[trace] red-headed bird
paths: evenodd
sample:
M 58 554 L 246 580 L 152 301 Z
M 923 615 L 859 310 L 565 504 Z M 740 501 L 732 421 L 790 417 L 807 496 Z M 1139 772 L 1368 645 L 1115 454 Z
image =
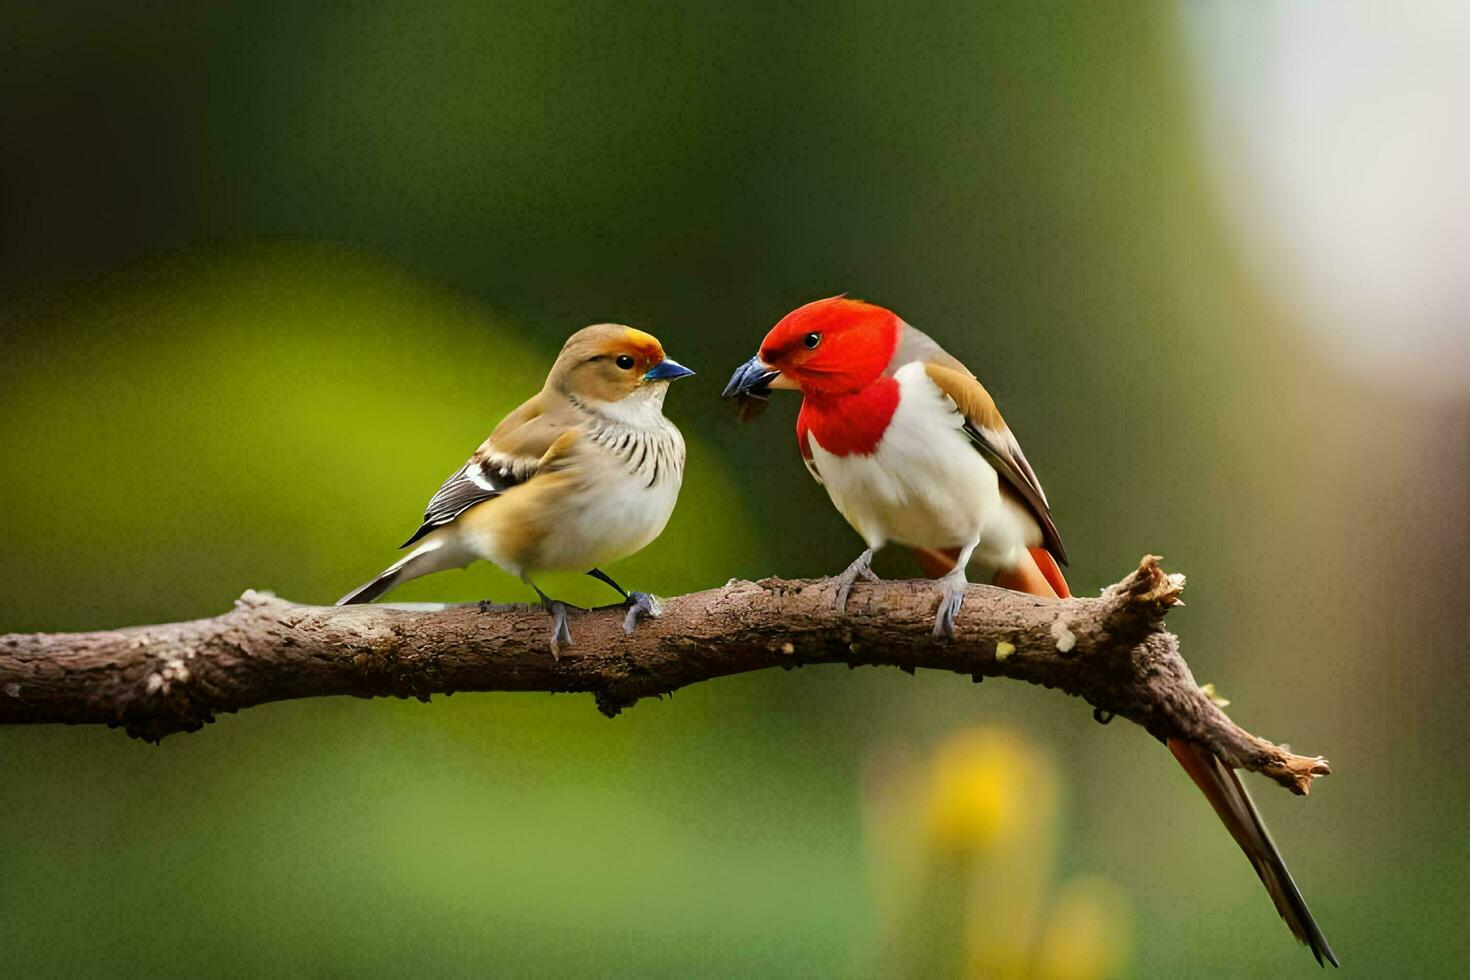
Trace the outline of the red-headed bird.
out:
M 936 579 L 941 593 L 933 631 L 936 637 L 951 637 L 971 567 L 992 584 L 1046 598 L 1071 596 L 1058 564 L 1068 563 L 1043 487 L 988 392 L 961 362 L 888 309 L 843 296 L 811 302 L 786 315 L 766 336 L 757 355 L 738 369 L 723 394 L 765 397 L 772 388 L 799 389 L 803 396 L 796 435 L 807 469 L 826 489 L 835 506 L 868 547 L 838 578 L 837 607 L 842 610 L 857 578 L 877 579 L 869 566 L 875 551 L 892 542 L 912 549 L 925 573 Z M 1338 963 L 1251 801 L 1232 769 L 1200 744 L 1172 738 L 1167 745 L 1206 796 L 1250 861 L 1294 935 L 1322 962 Z

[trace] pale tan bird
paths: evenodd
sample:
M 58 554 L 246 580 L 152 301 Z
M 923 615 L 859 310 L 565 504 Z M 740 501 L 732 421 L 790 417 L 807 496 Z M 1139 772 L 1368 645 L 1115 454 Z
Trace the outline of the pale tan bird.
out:
M 597 324 L 578 331 L 566 342 L 541 391 L 507 416 L 465 464 L 448 479 L 429 502 L 421 525 L 403 546 L 414 550 L 370 581 L 339 600 L 339 605 L 371 602 L 403 581 L 484 559 L 530 584 L 553 617 L 552 654 L 573 642 L 566 621 L 568 605 L 545 594 L 530 578 L 539 572 L 582 571 L 608 584 L 625 598 L 625 629 L 631 632 L 641 615 L 658 616 L 659 602 L 648 593 L 626 591 L 598 567 L 640 551 L 662 532 L 673 510 L 682 480 L 686 448 L 681 433 L 661 411 L 670 381 L 694 373 L 666 356 L 659 341 L 648 333 L 618 324 Z

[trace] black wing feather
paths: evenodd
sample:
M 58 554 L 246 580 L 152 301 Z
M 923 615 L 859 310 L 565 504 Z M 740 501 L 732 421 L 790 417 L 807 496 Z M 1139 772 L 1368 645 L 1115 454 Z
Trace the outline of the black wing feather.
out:
M 1067 555 L 1040 484 L 1019 446 L 1012 436 L 1009 447 L 996 446 L 985 431 L 967 420 L 963 428 L 975 446 L 998 473 L 1021 495 L 1035 515 L 1042 528 L 1045 546 L 1062 566 L 1068 565 Z
M 473 458 L 445 481 L 429 502 L 424 513 L 423 523 L 401 547 L 408 547 L 435 529 L 450 523 L 472 506 L 498 496 L 508 489 L 525 481 L 531 474 L 517 471 L 517 467 L 508 464 L 499 466 L 491 459 Z

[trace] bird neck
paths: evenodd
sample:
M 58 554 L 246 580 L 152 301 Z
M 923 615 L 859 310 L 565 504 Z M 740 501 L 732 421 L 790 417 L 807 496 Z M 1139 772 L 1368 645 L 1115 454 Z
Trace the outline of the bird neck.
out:
M 804 455 L 811 456 L 809 440 L 814 438 L 825 451 L 837 456 L 866 455 L 874 452 L 887 429 L 899 402 L 900 391 L 898 382 L 892 376 L 882 376 L 866 386 L 851 392 L 837 393 L 805 392 L 798 420 L 798 434 Z
M 664 383 L 643 383 L 624 398 L 610 402 L 568 396 L 573 404 L 587 413 L 618 424 L 638 429 L 650 428 L 661 424 L 664 420 L 662 409 L 668 385 Z

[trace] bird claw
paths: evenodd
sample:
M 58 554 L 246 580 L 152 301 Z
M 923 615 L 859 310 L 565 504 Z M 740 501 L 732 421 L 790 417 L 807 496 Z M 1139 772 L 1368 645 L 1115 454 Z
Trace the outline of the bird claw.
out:
M 834 604 L 837 612 L 845 612 L 848 598 L 851 590 L 857 579 L 875 583 L 882 580 L 870 567 L 873 555 L 872 548 L 865 551 L 834 579 L 838 586 Z
M 947 588 L 942 595 L 936 615 L 932 634 L 935 639 L 947 640 L 954 638 L 956 620 L 965 596 L 963 589 L 956 590 Z
M 632 590 L 628 595 L 628 600 L 625 604 L 627 611 L 623 625 L 625 634 L 632 634 L 641 618 L 645 616 L 655 619 L 661 617 L 663 610 L 662 602 L 654 594 Z
M 553 618 L 553 628 L 550 635 L 550 650 L 554 660 L 559 660 L 561 648 L 573 646 L 574 642 L 570 633 L 567 621 L 568 604 L 554 600 L 545 606 Z

